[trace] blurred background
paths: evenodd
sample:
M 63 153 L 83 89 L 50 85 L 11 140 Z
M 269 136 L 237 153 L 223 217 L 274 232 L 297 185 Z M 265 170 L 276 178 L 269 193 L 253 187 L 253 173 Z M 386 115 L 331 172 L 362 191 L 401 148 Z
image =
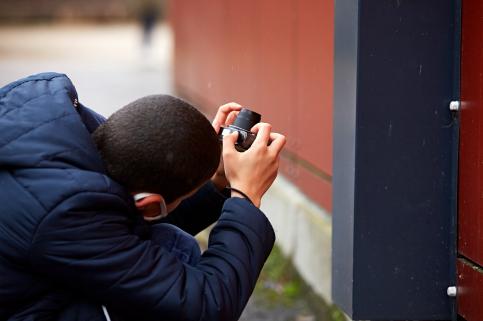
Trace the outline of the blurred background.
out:
M 2 0 L 0 6 L 0 86 L 35 73 L 53 71 L 67 74 L 75 84 L 81 103 L 106 116 L 133 100 L 148 94 L 167 93 L 180 96 L 191 101 L 211 118 L 219 105 L 234 100 L 262 114 L 264 120 L 273 124 L 274 129 L 287 135 L 288 143 L 283 156 L 282 173 L 264 200 L 263 208 L 274 225 L 278 242 L 263 272 L 254 295 L 240 320 L 341 320 L 345 317 L 331 303 L 330 286 L 332 147 L 333 1 L 308 1 L 301 6 L 295 1 L 236 1 L 88 0 Z M 198 238 L 202 246 L 206 239 L 206 233 Z
M 272 123 L 274 130 L 286 134 L 288 141 L 282 156 L 280 175 L 262 201 L 262 207 L 276 230 L 277 242 L 241 320 L 323 321 L 346 320 L 346 316 L 332 304 L 333 300 L 355 319 L 389 320 L 456 320 L 483 321 L 483 274 L 482 157 L 477 151 L 483 147 L 482 78 L 483 1 L 479 0 L 393 0 L 378 1 L 330 0 L 102 0 L 1 0 L 0 5 L 0 86 L 25 76 L 46 71 L 65 72 L 75 84 L 81 103 L 106 116 L 133 100 L 149 94 L 170 93 L 189 100 L 211 119 L 219 106 L 233 100 L 262 114 L 263 121 Z M 198 236 L 201 247 L 206 246 L 207 231 Z M 449 110 L 451 100 L 463 107 Z
M 18 78 L 38 72 L 51 71 L 66 73 L 74 83 L 83 103 L 107 116 L 127 103 L 144 95 L 162 92 L 173 93 L 171 77 L 172 69 L 172 32 L 164 22 L 164 1 L 129 1 L 125 0 L 95 1 L 59 1 L 55 0 L 37 1 L 22 0 L 18 1 L 0 1 L 0 84 L 4 85 Z

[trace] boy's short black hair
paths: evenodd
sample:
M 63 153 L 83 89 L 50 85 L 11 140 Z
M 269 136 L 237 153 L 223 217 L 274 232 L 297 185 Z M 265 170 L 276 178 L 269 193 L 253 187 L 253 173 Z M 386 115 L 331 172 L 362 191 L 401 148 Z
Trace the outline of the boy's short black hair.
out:
M 132 193 L 147 192 L 161 194 L 165 199 L 169 203 L 193 190 L 211 177 L 219 164 L 221 149 L 217 136 L 212 126 L 206 117 L 190 104 L 178 98 L 167 95 L 154 95 L 141 98 L 127 105 L 115 113 L 93 133 L 93 138 L 107 169 L 108 175 L 126 187 Z

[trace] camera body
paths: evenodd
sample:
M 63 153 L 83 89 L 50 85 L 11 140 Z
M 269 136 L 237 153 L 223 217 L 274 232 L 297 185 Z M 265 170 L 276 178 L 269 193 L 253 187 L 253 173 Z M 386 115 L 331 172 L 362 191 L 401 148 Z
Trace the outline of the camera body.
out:
M 238 151 L 243 152 L 249 149 L 256 137 L 256 135 L 250 131 L 253 126 L 261 121 L 261 115 L 246 108 L 242 108 L 239 113 L 233 124 L 226 127 L 221 127 L 219 135 L 219 139 L 222 140 L 225 135 L 228 135 L 234 132 L 238 132 L 238 137 L 236 142 L 235 147 Z

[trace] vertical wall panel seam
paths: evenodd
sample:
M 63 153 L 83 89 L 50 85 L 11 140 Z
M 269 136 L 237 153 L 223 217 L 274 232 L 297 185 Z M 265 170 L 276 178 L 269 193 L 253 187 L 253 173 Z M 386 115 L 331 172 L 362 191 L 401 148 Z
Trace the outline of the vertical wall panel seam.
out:
M 354 155 L 354 179 L 353 192 L 354 198 L 353 211 L 354 209 L 353 218 L 353 224 L 352 228 L 353 236 L 356 232 L 355 230 L 356 222 L 356 217 L 355 213 L 358 203 L 358 193 L 356 193 L 357 179 L 358 139 L 358 107 L 357 109 L 359 98 L 359 76 L 360 56 L 359 52 L 360 30 L 359 26 L 361 22 L 361 16 L 362 12 L 361 8 L 363 4 L 363 0 L 357 0 L 358 6 L 357 4 L 356 41 L 356 54 L 355 78 L 356 84 L 355 91 L 355 120 Z M 355 272 L 357 269 L 353 267 L 352 273 L 353 281 L 353 288 L 356 288 L 354 279 L 356 281 Z M 357 291 L 352 291 L 352 300 L 353 308 L 357 301 L 358 300 L 354 300 L 354 293 Z M 353 253 L 357 250 L 355 240 L 353 237 Z M 354 265 L 357 264 L 353 262 Z
M 453 188 L 452 194 L 454 200 L 450 217 L 450 233 L 449 237 L 450 251 L 450 255 L 449 278 L 452 282 L 451 286 L 456 286 L 457 280 L 457 244 L 458 238 L 457 234 L 458 228 L 457 224 L 458 220 L 458 193 L 459 143 L 459 117 L 458 113 L 453 113 L 453 124 L 454 128 L 453 133 L 453 139 L 454 145 L 450 146 L 453 150 L 452 156 L 453 172 L 451 176 L 451 185 Z M 455 8 L 455 17 L 454 21 L 455 25 L 454 38 L 454 60 L 453 77 L 454 81 L 453 88 L 453 100 L 460 100 L 461 98 L 460 94 L 461 58 L 461 20 L 461 13 L 461 0 L 455 0 L 454 6 Z M 457 321 L 457 313 L 456 298 L 451 300 L 451 316 L 453 321 Z

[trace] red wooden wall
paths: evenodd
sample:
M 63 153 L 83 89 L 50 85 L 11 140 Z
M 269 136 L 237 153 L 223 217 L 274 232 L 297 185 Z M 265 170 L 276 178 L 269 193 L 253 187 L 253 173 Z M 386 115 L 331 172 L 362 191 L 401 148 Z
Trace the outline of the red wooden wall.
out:
M 332 108 L 333 84 L 333 45 L 334 9 L 332 0 L 245 0 L 241 1 L 227 0 L 178 0 L 170 2 L 170 16 L 175 38 L 175 85 L 179 94 L 187 98 L 212 115 L 218 106 L 226 102 L 235 101 L 261 113 L 263 121 L 272 123 L 274 130 L 285 134 L 288 139 L 286 150 L 283 155 L 282 172 L 306 194 L 326 209 L 331 211 L 332 186 Z
M 462 4 L 462 41 L 461 64 L 461 100 L 462 104 L 461 113 L 459 178 L 458 245 L 458 251 L 461 257 L 458 263 L 458 306 L 459 314 L 469 321 L 483 320 L 483 183 L 483 81 L 482 77 L 483 71 L 483 2 L 479 0 L 464 0 Z

